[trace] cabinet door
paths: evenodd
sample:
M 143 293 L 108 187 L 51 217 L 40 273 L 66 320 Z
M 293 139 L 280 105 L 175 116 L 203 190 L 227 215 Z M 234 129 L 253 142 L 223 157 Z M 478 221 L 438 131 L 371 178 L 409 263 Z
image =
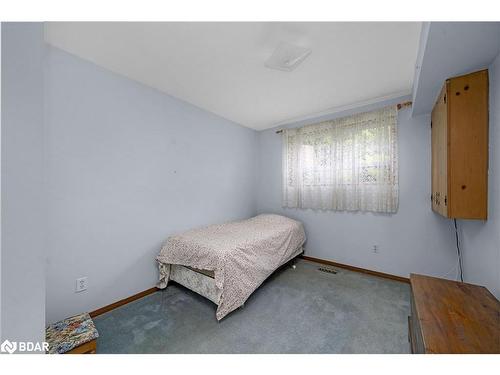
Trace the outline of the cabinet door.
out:
M 449 88 L 449 140 L 450 144 L 449 153 L 449 211 L 450 217 L 468 219 L 487 219 L 488 159 L 488 70 L 484 70 L 463 76 L 450 79 Z
M 442 89 L 432 113 L 432 191 L 432 207 L 435 212 L 447 217 L 447 213 L 448 177 L 447 173 L 448 161 L 448 137 L 447 100 L 447 82 Z

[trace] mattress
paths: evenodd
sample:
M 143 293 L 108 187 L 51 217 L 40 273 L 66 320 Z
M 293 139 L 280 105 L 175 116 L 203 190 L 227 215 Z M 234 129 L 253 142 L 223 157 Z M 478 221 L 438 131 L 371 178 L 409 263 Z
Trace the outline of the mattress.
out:
M 302 224 L 295 220 L 279 215 L 263 214 L 250 219 L 205 227 L 188 231 L 168 238 L 157 257 L 160 273 L 158 288 L 165 288 L 171 276 L 172 270 L 171 265 L 180 265 L 204 271 L 206 277 L 213 274 L 218 306 L 216 315 L 217 319 L 221 319 L 229 313 L 242 305 L 251 294 L 272 272 L 297 255 L 302 251 L 302 246 L 305 241 L 305 234 Z

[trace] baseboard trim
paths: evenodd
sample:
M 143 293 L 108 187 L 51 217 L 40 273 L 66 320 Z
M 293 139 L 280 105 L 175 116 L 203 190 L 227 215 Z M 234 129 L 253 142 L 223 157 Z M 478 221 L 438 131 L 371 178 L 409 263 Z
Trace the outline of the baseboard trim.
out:
M 398 281 L 410 284 L 409 278 L 394 275 L 385 273 L 348 265 L 318 258 L 302 255 L 301 258 L 305 260 L 323 264 L 337 267 L 346 269 L 352 271 L 368 274 L 374 276 Z
M 302 255 L 297 256 L 305 260 L 327 265 L 343 268 L 348 270 L 384 278 L 398 281 L 410 284 L 409 278 L 394 275 L 371 270 L 353 266 L 313 257 Z M 153 287 L 118 301 L 95 310 L 89 313 L 92 318 L 100 315 L 122 306 L 160 290 L 160 289 Z
M 95 310 L 89 313 L 92 318 L 100 315 L 110 311 L 124 305 L 146 296 L 160 290 L 159 288 L 153 287 L 138 293 L 131 296 L 118 301 Z

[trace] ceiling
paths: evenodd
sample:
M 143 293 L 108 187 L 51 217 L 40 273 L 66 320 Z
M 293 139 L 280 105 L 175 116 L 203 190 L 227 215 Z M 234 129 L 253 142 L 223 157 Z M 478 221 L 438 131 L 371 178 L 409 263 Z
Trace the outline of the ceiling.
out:
M 358 103 L 409 94 L 411 90 L 420 32 L 421 23 L 361 22 L 343 23 L 339 22 L 323 23 L 199 23 L 67 22 L 69 23 L 46 23 L 46 39 L 48 43 L 117 73 L 150 86 L 242 125 L 258 130 L 269 128 L 280 124 L 321 114 Z M 268 69 L 264 64 L 281 41 L 312 49 L 312 53 L 292 73 Z

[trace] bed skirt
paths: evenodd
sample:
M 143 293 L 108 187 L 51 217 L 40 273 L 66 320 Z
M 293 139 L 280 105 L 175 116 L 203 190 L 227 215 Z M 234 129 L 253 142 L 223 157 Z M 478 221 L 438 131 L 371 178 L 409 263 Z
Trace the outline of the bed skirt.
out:
M 170 265 L 170 280 L 174 281 L 208 299 L 218 305 L 221 293 L 220 289 L 216 287 L 214 278 L 211 274 L 211 271 L 197 270 L 180 265 Z
M 174 264 L 169 265 L 165 264 L 161 264 L 159 268 L 163 268 L 163 272 L 168 273 L 168 279 L 177 283 L 191 290 L 208 299 L 217 305 L 219 305 L 219 300 L 222 292 L 215 284 L 214 274 L 213 271 L 201 270 L 190 267 Z M 297 257 L 303 254 L 303 248 L 301 247 L 298 255 L 295 256 L 277 269 L 275 272 L 293 263 Z M 166 287 L 166 285 L 159 285 L 159 287 Z M 165 268 L 169 268 L 168 272 Z

